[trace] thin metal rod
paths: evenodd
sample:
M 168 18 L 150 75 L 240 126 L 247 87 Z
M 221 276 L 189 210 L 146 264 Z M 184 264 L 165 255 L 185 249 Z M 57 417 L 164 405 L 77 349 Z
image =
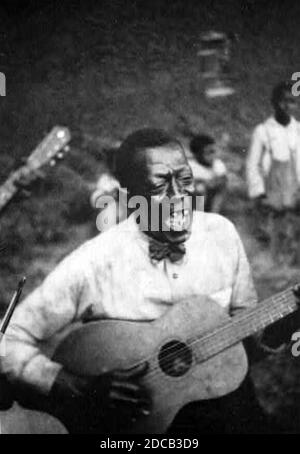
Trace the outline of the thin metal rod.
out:
M 0 328 L 0 341 L 2 340 L 1 339 L 5 333 L 12 316 L 21 296 L 22 291 L 26 281 L 26 277 L 23 277 L 20 281 L 17 289 L 14 293 L 10 303 L 2 321 Z

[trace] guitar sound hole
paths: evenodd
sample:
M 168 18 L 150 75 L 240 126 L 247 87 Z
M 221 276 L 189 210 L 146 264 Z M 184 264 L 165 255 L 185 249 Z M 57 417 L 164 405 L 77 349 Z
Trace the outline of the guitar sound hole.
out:
M 190 368 L 192 364 L 192 353 L 190 349 L 187 345 L 182 342 L 174 340 L 167 343 L 161 347 L 158 357 L 160 367 L 165 374 L 174 377 L 179 377 L 185 374 Z

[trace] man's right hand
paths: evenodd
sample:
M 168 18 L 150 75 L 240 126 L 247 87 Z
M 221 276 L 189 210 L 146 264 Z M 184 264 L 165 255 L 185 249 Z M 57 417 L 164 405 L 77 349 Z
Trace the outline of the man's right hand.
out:
M 0 411 L 4 411 L 7 410 L 12 407 L 13 403 L 13 393 L 11 385 L 8 382 L 5 376 L 1 375 L 0 376 Z
M 63 369 L 59 373 L 50 393 L 51 400 L 61 408 L 65 405 L 68 407 L 70 412 L 76 411 L 81 412 L 84 405 L 93 415 L 97 414 L 109 418 L 116 418 L 122 422 L 134 421 L 141 415 L 147 416 L 150 412 L 151 401 L 148 394 L 144 387 L 140 384 L 139 380 L 146 372 L 148 367 L 147 362 L 133 368 L 124 370 L 117 370 L 94 377 L 81 377 L 74 375 Z

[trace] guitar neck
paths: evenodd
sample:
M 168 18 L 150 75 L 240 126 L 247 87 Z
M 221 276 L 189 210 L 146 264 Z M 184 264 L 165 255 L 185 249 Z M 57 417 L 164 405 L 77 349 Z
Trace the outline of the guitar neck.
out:
M 194 341 L 198 344 L 200 357 L 203 361 L 238 343 L 250 336 L 292 313 L 296 311 L 298 307 L 295 297 L 291 288 L 260 303 L 255 307 L 243 311 L 207 335 Z
M 0 188 L 0 213 L 18 191 L 18 188 L 15 186 L 14 181 L 14 175 L 16 174 L 12 174 L 5 182 Z
M 22 175 L 22 171 L 25 167 L 29 173 L 39 169 L 55 158 L 58 153 L 65 148 L 70 139 L 70 132 L 66 127 L 55 126 L 47 136 L 37 146 L 27 159 L 26 164 L 14 172 L 9 177 L 0 188 L 0 212 L 8 203 L 18 191 L 18 188 L 15 183 Z
M 19 169 L 13 172 L 7 179 L 0 188 L 0 213 L 5 207 L 17 193 L 19 190 L 17 186 L 15 185 L 15 181 L 18 179 L 19 175 L 20 167 Z M 40 167 L 39 163 L 32 159 L 28 159 L 26 163 L 26 166 L 28 170 L 33 171 L 39 168 Z

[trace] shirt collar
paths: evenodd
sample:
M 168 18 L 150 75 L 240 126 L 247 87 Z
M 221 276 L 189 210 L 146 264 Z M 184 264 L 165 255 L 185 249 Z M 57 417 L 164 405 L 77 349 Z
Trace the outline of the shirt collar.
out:
M 189 254 L 189 249 L 193 249 L 193 244 L 197 239 L 197 245 L 200 238 L 205 239 L 205 235 L 207 214 L 204 212 L 194 211 L 193 216 L 193 221 L 191 234 L 185 243 L 186 247 L 186 253 L 184 256 L 182 261 L 178 262 L 179 265 L 186 262 L 188 258 Z M 136 222 L 135 215 L 136 214 L 132 213 L 125 222 L 127 222 L 129 231 L 133 233 L 135 239 L 139 245 L 148 256 L 149 254 L 148 250 L 150 238 L 146 233 L 140 230 Z
M 270 126 L 276 128 L 281 128 L 279 129 L 286 128 L 278 122 L 275 118 L 276 117 L 272 116 L 265 122 Z M 289 124 L 285 127 L 289 128 L 291 127 L 293 128 L 297 123 L 295 117 L 291 116 L 291 120 Z

